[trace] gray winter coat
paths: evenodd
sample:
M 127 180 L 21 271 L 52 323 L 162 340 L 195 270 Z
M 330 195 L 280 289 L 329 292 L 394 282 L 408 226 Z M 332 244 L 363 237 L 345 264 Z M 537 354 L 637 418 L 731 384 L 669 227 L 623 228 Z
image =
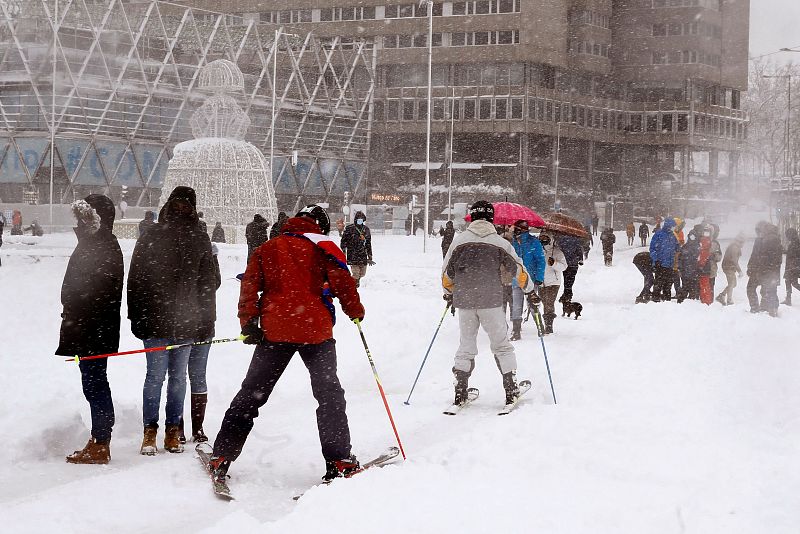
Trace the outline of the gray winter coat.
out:
M 510 242 L 498 235 L 493 224 L 487 221 L 481 219 L 471 222 L 465 231 L 455 237 L 444 260 L 442 281 L 445 292 L 453 294 L 453 304 L 454 308 L 481 309 L 501 307 L 503 303 L 503 289 L 501 279 L 501 269 L 513 274 L 519 286 L 526 294 L 534 290 L 533 280 L 528 274 L 522 262 Z

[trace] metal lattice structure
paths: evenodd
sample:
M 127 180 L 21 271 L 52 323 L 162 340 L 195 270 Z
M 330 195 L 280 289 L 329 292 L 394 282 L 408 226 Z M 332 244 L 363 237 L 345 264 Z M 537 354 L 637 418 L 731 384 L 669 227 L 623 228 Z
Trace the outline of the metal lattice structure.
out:
M 67 202 L 90 191 L 104 192 L 119 200 L 122 190 L 138 205 L 155 205 L 174 145 L 193 138 L 190 117 L 210 94 L 199 87 L 200 68 L 214 60 L 223 59 L 236 63 L 243 73 L 241 87 L 229 94 L 252 121 L 246 139 L 270 157 L 273 97 L 275 101 L 274 165 L 271 176 L 280 202 L 286 207 L 312 201 L 339 203 L 346 190 L 354 194 L 363 191 L 369 145 L 375 65 L 374 52 L 366 42 L 342 43 L 337 39 L 323 41 L 310 34 L 294 35 L 274 25 L 158 1 L 138 0 L 0 0 L 0 200 L 9 201 L 35 189 L 41 202 L 48 203 L 45 192 L 51 179 L 50 135 L 56 139 L 52 172 L 56 191 L 52 202 Z M 278 73 L 273 93 L 273 69 Z

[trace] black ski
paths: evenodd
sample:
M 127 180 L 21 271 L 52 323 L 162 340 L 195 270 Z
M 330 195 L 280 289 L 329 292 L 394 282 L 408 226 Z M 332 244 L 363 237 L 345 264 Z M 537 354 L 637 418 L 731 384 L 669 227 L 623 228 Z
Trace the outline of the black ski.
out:
M 530 380 L 524 380 L 519 383 L 519 394 L 513 403 L 505 405 L 503 409 L 497 415 L 507 415 L 517 407 L 523 395 L 528 392 L 532 388 L 532 384 Z
M 226 477 L 219 478 L 215 477 L 209 466 L 209 462 L 212 456 L 213 450 L 211 446 L 207 441 L 203 443 L 199 443 L 195 448 L 199 458 L 206 471 L 210 476 L 212 481 L 213 491 L 218 498 L 229 501 L 234 499 L 227 484 Z
M 443 411 L 443 414 L 448 415 L 455 415 L 459 413 L 462 409 L 474 401 L 479 397 L 479 390 L 476 388 L 469 388 L 467 391 L 467 397 L 466 401 L 462 404 L 453 404 Z
M 361 468 L 345 478 L 350 478 L 367 470 L 373 467 L 382 467 L 390 463 L 399 456 L 401 450 L 397 447 L 390 447 L 380 455 L 373 459 L 361 465 Z M 333 480 L 329 481 L 324 481 L 314 487 L 330 484 Z M 293 497 L 295 501 L 301 498 L 305 492 Z

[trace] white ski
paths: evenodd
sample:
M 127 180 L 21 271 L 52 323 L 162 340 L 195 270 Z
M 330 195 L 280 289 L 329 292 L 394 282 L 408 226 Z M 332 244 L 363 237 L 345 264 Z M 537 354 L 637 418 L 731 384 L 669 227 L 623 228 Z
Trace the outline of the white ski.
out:
M 465 407 L 471 403 L 479 397 L 479 390 L 476 388 L 469 388 L 467 391 L 467 399 L 464 403 L 459 405 L 453 404 L 443 411 L 443 414 L 448 415 L 455 415 L 459 412 Z
M 499 413 L 498 411 L 498 415 L 507 415 L 517 407 L 523 395 L 528 392 L 532 388 L 532 384 L 530 380 L 524 380 L 519 383 L 519 394 L 513 403 L 505 405 L 503 409 Z

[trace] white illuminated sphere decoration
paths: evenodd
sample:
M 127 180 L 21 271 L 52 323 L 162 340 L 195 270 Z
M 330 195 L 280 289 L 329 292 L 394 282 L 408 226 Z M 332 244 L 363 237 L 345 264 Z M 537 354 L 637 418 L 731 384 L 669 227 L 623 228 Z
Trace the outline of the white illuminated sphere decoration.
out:
M 239 243 L 245 239 L 241 231 L 229 232 L 228 228 L 241 226 L 252 220 L 254 214 L 259 213 L 268 221 L 275 222 L 278 212 L 269 161 L 258 148 L 244 140 L 250 120 L 230 93 L 241 92 L 244 88 L 243 76 L 237 65 L 227 60 L 215 60 L 200 71 L 198 88 L 214 92 L 193 115 L 190 121 L 195 140 L 177 143 L 165 177 L 160 204 L 165 204 L 171 191 L 177 186 L 193 187 L 197 195 L 197 210 L 204 212 L 204 218 L 210 231 L 218 220 L 225 228 L 229 243 L 235 237 Z

